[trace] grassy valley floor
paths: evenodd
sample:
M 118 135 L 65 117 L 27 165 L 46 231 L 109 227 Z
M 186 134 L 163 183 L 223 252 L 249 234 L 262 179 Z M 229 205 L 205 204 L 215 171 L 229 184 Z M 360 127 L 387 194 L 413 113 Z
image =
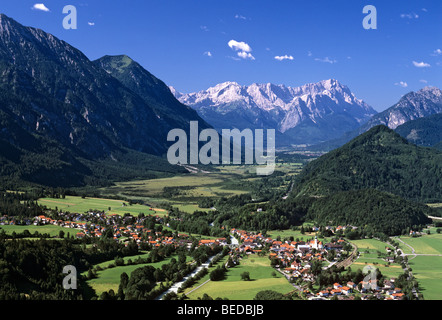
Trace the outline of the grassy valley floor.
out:
M 430 234 L 425 233 L 421 236 L 417 237 L 403 236 L 397 238 L 401 244 L 400 246 L 403 251 L 407 255 L 410 267 L 413 274 L 417 279 L 421 288 L 421 292 L 426 300 L 442 300 L 442 234 L 438 234 L 435 228 L 429 228 Z
M 95 292 L 99 296 L 105 291 L 114 290 L 114 292 L 118 292 L 118 288 L 120 283 L 120 278 L 121 274 L 125 272 L 129 277 L 132 271 L 136 269 L 141 268 L 145 266 L 151 266 L 155 268 L 161 268 L 162 265 L 169 263 L 172 258 L 178 259 L 178 256 L 172 256 L 161 261 L 156 263 L 135 264 L 129 265 L 108 267 L 114 264 L 113 260 L 99 264 L 104 270 L 97 272 L 97 278 L 92 279 L 87 281 L 89 285 Z M 123 258 L 126 264 L 130 258 L 133 262 L 136 261 L 138 257 L 147 258 L 148 253 L 130 257 Z M 87 272 L 84 272 L 83 275 L 87 275 Z M 190 261 L 189 257 L 186 258 Z
M 205 292 L 214 299 L 218 297 L 223 298 L 227 298 L 230 300 L 253 300 L 257 293 L 264 290 L 271 290 L 285 294 L 294 290 L 294 288 L 287 280 L 284 276 L 274 270 L 270 265 L 270 261 L 268 257 L 262 257 L 255 254 L 243 258 L 240 262 L 240 265 L 228 269 L 225 279 L 220 281 L 209 281 L 202 286 L 195 290 L 193 290 L 208 280 L 209 280 L 209 274 L 201 279 L 193 287 L 189 288 L 184 291 L 189 299 L 193 300 L 203 296 Z M 241 274 L 246 271 L 249 272 L 251 281 L 245 281 L 241 279 Z M 218 263 L 225 263 L 227 258 Z M 214 270 L 215 266 L 208 271 Z M 271 275 L 275 272 L 276 276 Z
M 42 198 L 38 200 L 38 203 L 53 209 L 57 208 L 64 211 L 68 211 L 74 213 L 84 213 L 93 210 L 103 211 L 109 214 L 117 214 L 122 215 L 125 213 L 130 213 L 136 216 L 140 213 L 162 216 L 168 214 L 164 209 L 154 208 L 148 206 L 136 204 L 130 205 L 129 202 L 121 200 L 84 197 L 75 196 L 67 196 L 64 198 Z
M 375 239 L 364 239 L 362 240 L 353 240 L 350 242 L 357 246 L 358 250 L 360 254 L 359 258 L 354 261 L 350 267 L 354 270 L 359 269 L 363 270 L 365 266 L 372 266 L 379 269 L 382 274 L 388 277 L 392 278 L 396 278 L 404 272 L 400 265 L 396 263 L 392 263 L 390 264 L 378 256 L 377 252 L 386 253 L 386 247 L 392 247 L 379 240 Z

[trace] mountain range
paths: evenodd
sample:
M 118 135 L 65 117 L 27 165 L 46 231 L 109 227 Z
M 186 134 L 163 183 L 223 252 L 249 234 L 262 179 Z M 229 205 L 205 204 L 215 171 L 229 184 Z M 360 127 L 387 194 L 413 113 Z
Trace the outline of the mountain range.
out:
M 188 132 L 188 121 L 197 120 L 201 129 L 210 127 L 195 111 L 176 100 L 166 85 L 127 56 L 104 57 L 96 61 L 90 61 L 82 52 L 65 42 L 42 30 L 25 26 L 0 13 L 0 120 L 2 124 L 0 134 L 1 166 L 0 177 L 8 177 L 5 181 L 10 181 L 10 175 L 14 174 L 14 179 L 67 186 L 80 185 L 96 177 L 136 177 L 145 175 L 153 170 L 173 172 L 181 170 L 169 165 L 166 160 L 153 158 L 165 154 L 168 148 L 167 133 L 173 128 L 180 128 Z
M 297 87 L 288 87 L 283 85 L 265 84 L 253 84 L 249 86 L 242 86 L 235 82 L 225 82 L 200 92 L 184 94 L 170 87 L 171 91 L 179 101 L 195 109 L 201 117 L 218 130 L 237 128 L 241 130 L 246 128 L 255 129 L 259 128 L 270 129 L 275 129 L 277 133 L 277 145 L 282 146 L 305 144 L 312 144 L 338 137 L 348 131 L 355 129 L 366 122 L 377 113 L 374 109 L 354 95 L 347 86 L 343 85 L 333 78 L 316 83 L 312 83 Z
M 430 146 L 441 141 L 440 138 L 441 133 L 440 128 L 436 131 L 437 120 L 433 118 L 428 121 L 434 124 L 428 124 L 433 127 L 432 134 L 434 135 L 431 139 L 428 133 L 430 128 L 427 128 L 426 139 L 439 140 L 430 144 L 425 142 L 420 143 L 415 131 L 414 136 L 410 134 L 412 124 L 408 125 L 409 131 L 400 128 L 413 120 L 424 119 L 428 117 L 442 112 L 442 90 L 436 87 L 426 87 L 418 91 L 405 94 L 397 103 L 383 111 L 375 115 L 367 122 L 354 130 L 347 132 L 340 137 L 317 145 L 312 147 L 312 149 L 319 150 L 331 150 L 341 146 L 361 134 L 367 131 L 374 126 L 382 124 L 396 130 L 404 137 L 409 137 L 412 142 L 426 146 Z M 423 124 L 426 120 L 422 120 L 416 123 L 422 128 L 418 129 L 422 131 Z
M 380 114 L 354 95 L 349 88 L 332 79 L 293 88 L 282 85 L 260 84 L 241 86 L 234 82 L 227 82 L 197 93 L 183 94 L 168 86 L 126 55 L 106 56 L 91 62 L 82 52 L 54 36 L 39 29 L 24 26 L 3 14 L 0 15 L 0 180 L 5 186 L 20 182 L 57 186 L 100 185 L 118 180 L 155 177 L 159 174 L 172 174 L 186 170 L 170 164 L 162 157 L 168 149 L 167 134 L 171 129 L 178 128 L 188 131 L 190 121 L 198 121 L 200 130 L 213 127 L 217 129 L 230 128 L 276 128 L 279 146 L 316 143 L 334 138 L 341 145 L 378 124 L 383 124 L 394 128 L 412 142 L 427 146 L 440 146 L 440 116 L 434 115 L 442 112 L 442 93 L 440 89 L 428 87 L 403 96 L 399 102 Z
M 310 150 L 328 151 L 337 148 L 373 127 L 382 124 L 405 134 L 404 129 L 398 129 L 403 125 L 411 121 L 442 113 L 442 91 L 435 87 L 426 87 L 416 92 L 410 92 L 403 96 L 396 104 L 385 110 L 378 113 L 363 101 L 356 98 L 347 86 L 343 85 L 333 78 L 315 83 L 308 84 L 294 88 L 282 85 L 266 84 L 253 84 L 249 86 L 242 86 L 235 82 L 227 82 L 219 84 L 206 90 L 186 94 L 178 92 L 174 87 L 169 87 L 175 97 L 183 103 L 195 109 L 202 118 L 219 130 L 226 128 L 237 128 L 241 130 L 247 128 L 271 128 L 276 129 L 276 136 L 277 146 L 282 147 L 291 146 L 300 147 L 304 146 Z M 417 137 L 417 131 L 409 131 L 406 135 L 414 142 L 426 146 L 436 145 L 440 140 L 441 130 L 435 128 L 437 121 L 429 119 L 432 130 L 431 145 Z M 425 133 L 422 132 L 424 126 L 423 122 L 418 122 L 420 133 L 430 139 L 428 126 Z

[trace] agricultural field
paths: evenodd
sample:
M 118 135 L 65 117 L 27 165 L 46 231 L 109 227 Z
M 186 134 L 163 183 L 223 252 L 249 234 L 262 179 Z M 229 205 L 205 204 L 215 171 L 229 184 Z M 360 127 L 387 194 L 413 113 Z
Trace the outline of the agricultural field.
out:
M 206 211 L 210 209 L 204 208 L 200 208 L 197 203 L 198 200 L 204 198 L 218 198 L 223 196 L 227 197 L 242 194 L 248 192 L 232 186 L 232 181 L 241 177 L 235 173 L 219 172 L 212 173 L 199 173 L 183 175 L 178 175 L 173 177 L 147 180 L 143 180 L 124 182 L 118 182 L 113 186 L 100 189 L 101 192 L 106 195 L 113 195 L 136 199 L 140 199 L 152 204 L 158 206 L 164 203 L 171 205 L 185 212 L 192 213 L 197 210 Z M 169 189 L 170 194 L 166 193 Z
M 23 232 L 24 230 L 28 230 L 32 235 L 37 231 L 38 233 L 43 234 L 47 233 L 51 237 L 58 237 L 60 232 L 63 231 L 66 237 L 69 232 L 72 236 L 78 232 L 78 229 L 67 228 L 53 225 L 44 225 L 40 226 L 30 225 L 0 225 L 0 229 L 5 231 L 9 235 L 15 232 L 18 234 Z
M 300 230 L 293 230 L 287 229 L 289 230 L 276 230 L 268 231 L 267 234 L 273 239 L 275 239 L 279 237 L 282 239 L 293 237 L 295 240 L 298 239 L 301 241 L 312 240 L 310 239 L 314 238 L 317 233 L 315 232 L 312 233 L 306 232 L 303 235 Z M 323 238 L 318 238 L 318 241 L 327 241 Z
M 88 212 L 90 210 L 97 210 L 106 212 L 108 214 L 117 214 L 122 215 L 125 213 L 130 213 L 136 216 L 140 213 L 144 213 L 146 215 L 166 215 L 167 213 L 164 209 L 152 208 L 142 205 L 136 204 L 130 205 L 128 201 L 110 199 L 94 198 L 87 197 L 83 198 L 78 196 L 66 196 L 64 199 L 60 198 L 42 198 L 38 200 L 38 203 L 53 209 L 57 208 L 63 210 L 71 212 L 82 213 Z
M 147 258 L 149 254 L 146 250 L 145 252 L 141 252 L 139 255 L 124 257 L 122 258 L 126 264 L 127 263 L 129 259 L 130 260 L 134 261 L 138 259 L 139 258 Z M 109 268 L 108 267 L 108 266 L 115 263 L 115 260 L 111 260 L 96 264 L 92 267 L 99 267 L 103 269 Z M 87 271 L 83 273 L 83 275 L 87 275 Z
M 424 295 L 424 299 L 431 300 L 442 300 L 442 234 L 436 233 L 436 228 L 430 228 L 430 235 L 425 234 L 419 237 L 402 236 L 398 238 L 408 245 L 405 245 L 399 242 L 404 253 L 408 255 L 408 260 L 413 274 L 417 279 Z
M 202 211 L 212 210 L 208 208 L 202 208 L 198 206 L 198 201 L 202 199 L 212 198 L 229 197 L 252 192 L 251 183 L 258 181 L 263 178 L 256 175 L 256 166 L 252 165 L 221 165 L 210 168 L 211 172 L 206 171 L 179 175 L 173 177 L 145 180 L 118 182 L 113 186 L 99 189 L 102 194 L 124 197 L 131 199 L 140 199 L 155 206 L 161 206 L 161 204 L 168 204 L 185 212 L 192 213 L 197 210 Z M 290 165 L 277 163 L 275 170 L 281 171 L 287 176 L 291 176 L 298 173 L 302 167 L 302 163 L 295 163 Z M 280 186 L 280 188 L 287 188 L 288 181 L 285 185 Z
M 402 236 L 398 238 L 414 249 L 416 254 L 438 254 L 442 255 L 442 234 L 437 234 L 435 228 L 430 228 L 430 235 L 425 234 L 419 237 Z M 411 254 L 411 248 L 402 244 L 400 245 L 401 249 L 407 254 Z
M 358 247 L 359 251 L 361 251 L 364 249 L 374 250 L 374 252 L 379 251 L 383 253 L 387 252 L 386 251 L 385 249 L 386 247 L 393 248 L 390 246 L 383 242 L 376 239 L 363 239 L 359 240 L 355 240 L 349 241 Z
M 442 256 L 417 256 L 411 260 L 409 260 L 409 264 L 412 270 L 413 275 L 415 276 L 419 283 L 420 291 L 423 295 L 425 300 L 442 300 Z
M 206 208 L 200 208 L 197 204 L 191 203 L 187 203 L 171 202 L 172 206 L 183 212 L 189 213 L 191 214 L 195 212 L 196 211 L 204 211 L 206 212 L 214 209 Z
M 125 272 L 130 276 L 131 272 L 138 268 L 140 268 L 149 265 L 155 268 L 160 268 L 164 264 L 169 263 L 172 258 L 177 259 L 177 256 L 173 256 L 156 263 L 138 264 L 119 266 L 114 267 L 105 269 L 97 272 L 97 278 L 89 280 L 87 282 L 91 288 L 95 291 L 98 296 L 100 296 L 102 292 L 112 289 L 117 293 L 120 281 L 120 277 L 123 272 Z M 125 264 L 130 259 L 134 262 L 140 255 L 142 258 L 146 258 L 148 254 L 136 255 L 138 256 L 126 257 L 124 258 Z M 107 262 L 101 263 L 100 266 L 104 268 L 111 264 L 115 262 L 112 260 Z M 85 271 L 84 275 L 88 273 Z M 189 256 L 188 258 L 189 262 L 190 260 Z
M 154 198 L 162 195 L 165 187 L 187 187 L 187 191 L 191 190 L 188 196 L 194 196 L 199 194 L 204 197 L 211 196 L 216 196 L 219 189 L 211 190 L 211 188 L 216 186 L 220 187 L 225 179 L 233 178 L 235 175 L 220 173 L 197 173 L 195 174 L 179 175 L 172 177 L 156 179 L 132 181 L 126 182 L 118 182 L 114 186 L 102 189 L 103 192 L 113 194 L 131 195 L 133 196 Z M 239 192 L 239 190 L 224 190 L 222 194 L 235 194 Z
M 405 243 L 398 241 L 402 250 L 408 257 L 409 264 L 413 274 L 418 281 L 425 300 L 438 300 L 442 299 L 442 267 L 442 234 L 436 234 L 436 228 L 430 228 L 430 235 L 425 234 L 419 237 L 401 236 L 397 237 Z M 350 241 L 357 246 L 361 256 L 351 265 L 352 269 L 361 268 L 369 264 L 379 268 L 383 275 L 392 277 L 396 277 L 403 272 L 399 265 L 393 263 L 387 267 L 384 261 L 377 257 L 377 251 L 384 252 L 386 244 L 380 241 L 373 239 L 366 239 L 362 240 L 356 240 Z
M 256 174 L 256 168 L 261 166 L 255 165 L 219 165 L 215 167 L 220 172 L 224 174 L 236 174 L 244 176 L 245 175 L 251 175 L 256 177 L 255 172 Z M 299 173 L 303 166 L 303 163 L 283 162 L 275 162 L 275 170 L 284 172 L 289 175 L 293 175 Z
M 206 293 L 213 298 L 221 297 L 222 298 L 227 297 L 231 300 L 252 300 L 258 292 L 265 290 L 273 290 L 285 294 L 294 290 L 293 286 L 287 281 L 285 277 L 276 271 L 271 267 L 268 257 L 260 257 L 256 255 L 251 255 L 241 260 L 240 265 L 229 269 L 226 274 L 226 278 L 221 281 L 210 281 L 196 290 L 187 295 L 190 299 L 194 300 Z M 190 291 L 206 281 L 209 278 L 207 274 L 206 277 L 202 278 L 198 283 L 191 288 L 186 289 L 185 293 Z M 251 281 L 243 281 L 240 274 L 245 271 L 249 272 Z M 271 275 L 275 272 L 276 276 Z
M 354 270 L 359 269 L 363 270 L 365 266 L 371 265 L 379 269 L 382 274 L 388 277 L 397 277 L 404 272 L 403 271 L 400 265 L 395 263 L 388 264 L 386 261 L 381 258 L 379 258 L 377 252 L 386 253 L 385 247 L 392 247 L 381 241 L 374 239 L 364 239 L 360 240 L 355 240 L 349 241 L 357 246 L 360 256 L 357 260 L 356 259 L 350 267 Z

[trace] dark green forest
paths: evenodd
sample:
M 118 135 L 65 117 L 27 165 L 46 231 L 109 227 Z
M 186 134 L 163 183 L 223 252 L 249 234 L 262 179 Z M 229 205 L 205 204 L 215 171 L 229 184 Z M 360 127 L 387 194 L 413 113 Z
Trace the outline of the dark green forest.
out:
M 379 232 L 389 235 L 397 235 L 404 234 L 411 229 L 417 230 L 418 226 L 422 226 L 431 223 L 431 219 L 426 217 L 435 211 L 426 205 L 405 200 L 400 197 L 373 189 L 365 189 L 340 192 L 323 198 L 318 199 L 312 203 L 306 216 L 307 219 L 315 221 L 320 225 L 349 225 L 369 227 Z
M 409 141 L 417 145 L 431 147 L 435 146 L 442 142 L 442 114 L 438 113 L 430 116 L 409 121 L 397 127 L 394 132 L 396 132 Z
M 62 273 L 64 266 L 71 265 L 76 266 L 78 274 L 89 269 L 93 264 L 113 259 L 119 256 L 133 255 L 139 253 L 136 245 L 127 247 L 107 238 L 100 239 L 88 250 L 83 242 L 75 239 L 66 239 L 59 241 L 41 239 L 31 240 L 15 240 L 7 239 L 4 233 L 0 233 L 0 277 L 2 285 L 0 289 L 0 300 L 21 300 L 25 299 L 38 300 L 79 299 L 83 299 L 86 290 L 81 282 L 77 290 L 65 290 L 62 285 L 63 279 L 66 275 Z
M 442 152 L 434 149 L 415 146 L 387 127 L 381 125 L 373 128 L 369 131 L 359 136 L 339 149 L 334 150 L 309 163 L 296 178 L 292 196 L 320 196 L 329 195 L 335 192 L 372 188 L 395 194 L 405 199 L 423 202 L 442 202 Z

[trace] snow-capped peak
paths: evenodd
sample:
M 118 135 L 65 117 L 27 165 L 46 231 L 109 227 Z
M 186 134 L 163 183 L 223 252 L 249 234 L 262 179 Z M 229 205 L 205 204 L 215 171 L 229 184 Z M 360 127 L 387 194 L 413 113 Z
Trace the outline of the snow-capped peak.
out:
M 270 83 L 259 84 L 255 83 L 248 86 L 242 86 L 236 82 L 229 81 L 218 84 L 205 90 L 193 93 L 185 94 L 180 93 L 173 90 L 174 95 L 183 103 L 191 106 L 196 109 L 210 106 L 215 107 L 233 103 L 255 107 L 267 111 L 277 109 L 288 111 L 296 102 L 300 100 L 307 104 L 308 103 L 312 104 L 317 100 L 323 100 L 325 96 L 334 101 L 335 105 L 345 104 L 352 105 L 357 108 L 361 108 L 371 114 L 377 113 L 364 102 L 356 98 L 354 94 L 350 91 L 348 87 L 341 84 L 335 79 L 329 79 L 314 83 L 310 83 L 297 87 L 288 87 L 284 85 L 277 85 Z
M 361 100 L 357 99 L 347 86 L 341 84 L 335 79 L 329 79 L 314 83 L 310 83 L 297 87 L 290 87 L 281 84 L 277 85 L 270 83 L 254 83 L 247 86 L 243 86 L 235 82 L 224 82 L 199 92 L 184 94 L 173 92 L 179 101 L 195 109 L 201 117 L 218 129 L 223 128 L 274 128 L 284 135 L 290 131 L 294 134 L 294 129 L 302 124 L 317 128 L 312 131 L 321 130 L 321 138 L 309 137 L 299 137 L 299 140 L 308 141 L 315 141 L 324 137 L 330 138 L 332 134 L 325 123 L 334 122 L 330 126 L 334 128 L 333 134 L 337 135 L 354 129 L 377 113 L 374 109 Z

